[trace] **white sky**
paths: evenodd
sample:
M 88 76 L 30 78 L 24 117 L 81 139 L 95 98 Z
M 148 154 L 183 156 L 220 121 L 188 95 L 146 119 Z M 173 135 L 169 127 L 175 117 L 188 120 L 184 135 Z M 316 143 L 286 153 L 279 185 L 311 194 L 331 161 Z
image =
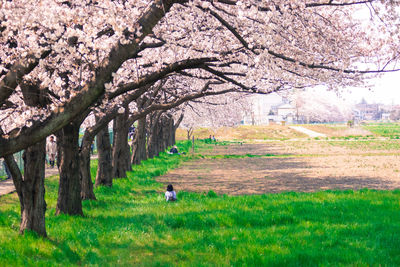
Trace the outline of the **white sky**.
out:
M 355 104 L 360 102 L 364 98 L 369 103 L 376 103 L 400 105 L 400 71 L 395 72 L 391 72 L 383 74 L 378 78 L 371 79 L 365 83 L 370 86 L 362 87 L 343 88 L 338 96 L 349 104 Z M 367 21 L 365 22 L 370 24 L 370 10 L 364 5 L 356 14 L 356 18 Z M 268 104 L 276 104 L 280 102 L 280 98 L 276 94 L 272 94 L 265 97 L 261 97 L 263 105 Z M 322 87 L 318 87 L 316 88 L 311 88 L 308 90 L 315 90 L 319 92 L 326 90 Z M 330 97 L 335 97 L 330 91 L 325 93 Z M 387 69 L 391 69 L 389 65 Z
M 372 86 L 367 88 L 346 88 L 341 95 L 343 99 L 347 102 L 352 104 L 357 103 L 363 98 L 369 103 L 399 104 L 400 104 L 400 72 L 394 72 L 390 73 L 385 73 L 382 77 L 374 79 L 370 82 Z
M 368 103 L 398 104 L 400 104 L 400 71 L 396 72 L 386 73 L 379 78 L 372 79 L 366 82 L 372 86 L 365 88 L 344 88 L 343 92 L 341 95 L 344 100 L 350 104 L 359 103 L 363 97 Z M 361 8 L 355 15 L 358 19 L 365 20 L 365 23 L 371 23 L 371 11 L 367 7 L 367 5 L 362 5 Z M 379 20 L 375 21 L 379 24 Z M 389 65 L 387 69 L 391 69 Z
M 343 99 L 345 103 L 351 104 L 355 104 L 360 102 L 363 97 L 368 103 L 376 103 L 400 105 L 400 71 L 397 72 L 385 73 L 379 78 L 371 79 L 368 83 L 372 86 L 366 87 L 360 87 L 344 88 L 340 94 L 339 93 L 339 98 Z M 275 93 L 270 95 L 261 97 L 262 96 L 257 96 L 263 99 L 263 105 L 275 105 L 281 101 L 281 98 Z M 316 88 L 311 88 L 307 90 L 314 90 L 318 92 L 325 90 L 324 88 L 320 87 Z M 331 92 L 326 91 L 326 94 L 331 97 L 334 97 Z

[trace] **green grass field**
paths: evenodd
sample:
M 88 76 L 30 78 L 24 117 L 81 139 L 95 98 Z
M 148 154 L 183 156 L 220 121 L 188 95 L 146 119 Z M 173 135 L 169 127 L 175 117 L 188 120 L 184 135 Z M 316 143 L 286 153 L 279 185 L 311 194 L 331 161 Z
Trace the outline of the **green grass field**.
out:
M 0 197 L 0 266 L 116 266 L 128 266 L 132 265 L 147 266 L 286 266 L 345 265 L 367 266 L 372 265 L 400 266 L 400 191 L 327 191 L 312 193 L 288 193 L 243 196 L 218 196 L 214 192 L 202 193 L 178 192 L 178 202 L 166 203 L 163 197 L 165 186 L 156 182 L 153 177 L 162 174 L 186 160 L 190 160 L 191 155 L 179 156 L 162 154 L 159 158 L 148 160 L 135 167 L 128 179 L 116 179 L 112 188 L 97 188 L 95 191 L 98 201 L 84 201 L 84 217 L 62 215 L 54 217 L 58 182 L 56 177 L 46 180 L 46 199 L 48 206 L 46 217 L 48 239 L 41 239 L 30 233 L 23 236 L 18 235 L 19 219 L 19 206 L 16 194 Z M 178 145 L 181 151 L 188 151 L 189 143 Z
M 400 124 L 396 123 L 377 123 L 375 124 L 369 124 L 364 126 L 364 128 L 375 134 L 379 136 L 388 137 L 392 139 L 400 139 Z

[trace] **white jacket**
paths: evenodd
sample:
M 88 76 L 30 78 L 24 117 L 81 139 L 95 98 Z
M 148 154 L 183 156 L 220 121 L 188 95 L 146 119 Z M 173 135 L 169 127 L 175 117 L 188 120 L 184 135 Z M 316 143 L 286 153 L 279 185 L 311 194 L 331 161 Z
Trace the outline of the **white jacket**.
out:
M 166 201 L 175 201 L 177 199 L 176 196 L 176 192 L 174 191 L 166 191 L 165 194 Z
M 46 150 L 47 154 L 56 154 L 57 152 L 57 145 L 55 141 L 53 142 L 51 142 L 49 141 L 46 146 Z

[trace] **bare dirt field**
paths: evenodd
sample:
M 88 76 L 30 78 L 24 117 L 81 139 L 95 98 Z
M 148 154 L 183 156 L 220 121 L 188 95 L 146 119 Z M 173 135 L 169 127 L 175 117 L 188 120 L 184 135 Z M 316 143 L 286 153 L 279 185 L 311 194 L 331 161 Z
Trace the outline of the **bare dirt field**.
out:
M 250 144 L 235 144 L 227 146 L 215 146 L 213 150 L 199 151 L 204 158 L 184 163 L 182 166 L 157 179 L 159 181 L 165 183 L 171 183 L 179 190 L 202 192 L 212 190 L 218 193 L 232 195 L 249 194 L 276 193 L 286 191 L 293 191 L 308 192 L 331 189 L 359 189 L 363 188 L 376 189 L 395 189 L 400 188 L 400 153 L 394 149 L 379 150 L 375 149 L 354 149 L 326 142 L 310 141 L 300 141 L 296 142 L 284 141 Z M 208 158 L 216 155 L 241 155 L 241 158 Z M 251 155 L 268 155 L 261 157 L 251 157 Z

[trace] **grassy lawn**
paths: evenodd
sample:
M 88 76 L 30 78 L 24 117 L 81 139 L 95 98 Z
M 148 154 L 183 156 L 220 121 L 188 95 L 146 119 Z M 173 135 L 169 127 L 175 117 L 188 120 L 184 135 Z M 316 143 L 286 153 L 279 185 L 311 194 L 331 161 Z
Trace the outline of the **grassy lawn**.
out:
M 363 127 L 366 129 L 375 134 L 379 136 L 388 137 L 392 139 L 399 139 L 400 137 L 400 124 L 396 123 L 378 123 L 374 124 L 369 124 Z
M 400 191 L 375 191 L 371 190 L 351 191 L 325 191 L 313 193 L 288 193 L 241 196 L 216 195 L 213 191 L 202 193 L 178 192 L 178 202 L 166 203 L 163 197 L 165 186 L 156 182 L 153 177 L 165 173 L 168 169 L 176 167 L 183 161 L 190 160 L 191 155 L 179 156 L 162 154 L 159 158 L 148 160 L 139 166 L 135 166 L 128 179 L 116 179 L 112 188 L 97 188 L 95 191 L 98 201 L 84 201 L 85 217 L 65 216 L 54 216 L 57 194 L 57 176 L 46 180 L 46 199 L 48 206 L 46 217 L 48 239 L 37 238 L 34 234 L 19 235 L 19 206 L 16 194 L 0 197 L 0 266 L 74 266 L 78 265 L 111 266 L 117 265 L 126 266 L 134 265 L 151 266 L 221 266 L 225 265 L 242 266 L 353 265 L 400 265 Z M 187 143 L 178 145 L 180 151 L 188 151 L 189 147 Z

